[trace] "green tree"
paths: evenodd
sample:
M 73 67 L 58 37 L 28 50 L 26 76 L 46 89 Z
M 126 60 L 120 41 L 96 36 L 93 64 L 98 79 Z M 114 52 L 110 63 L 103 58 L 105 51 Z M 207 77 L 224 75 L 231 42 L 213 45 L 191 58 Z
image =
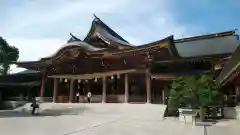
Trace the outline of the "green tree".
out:
M 220 105 L 222 101 L 223 96 L 218 87 L 213 80 L 213 77 L 208 75 L 202 75 L 198 76 L 194 76 L 180 77 L 176 79 L 176 80 L 172 82 L 169 95 L 169 100 L 168 104 L 170 108 L 182 108 L 197 109 L 201 109 L 209 106 L 213 106 Z
M 6 40 L 1 37 L 0 38 L 0 75 L 5 75 L 9 72 L 10 68 L 10 62 L 12 62 L 17 61 L 19 57 L 19 53 L 18 48 L 15 47 L 8 44 Z

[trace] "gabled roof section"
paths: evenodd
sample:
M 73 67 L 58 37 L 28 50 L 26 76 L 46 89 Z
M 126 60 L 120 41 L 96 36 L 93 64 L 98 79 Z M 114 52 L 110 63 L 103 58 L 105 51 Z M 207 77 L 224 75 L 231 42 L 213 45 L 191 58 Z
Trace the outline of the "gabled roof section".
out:
M 92 25 L 89 32 L 83 41 L 88 43 L 92 42 L 90 41 L 97 38 L 100 39 L 106 43 L 106 48 L 114 48 L 121 49 L 130 48 L 132 46 L 129 42 L 124 39 L 112 29 L 108 26 L 96 16 L 94 14 L 94 18 L 92 22 Z

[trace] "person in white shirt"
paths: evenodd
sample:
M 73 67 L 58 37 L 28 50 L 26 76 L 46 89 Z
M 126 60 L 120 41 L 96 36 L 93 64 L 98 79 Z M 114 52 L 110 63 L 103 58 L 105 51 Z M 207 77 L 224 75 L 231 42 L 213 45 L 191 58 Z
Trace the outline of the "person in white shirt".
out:
M 92 92 L 91 94 L 90 90 L 87 94 L 87 100 L 89 104 L 91 101 Z

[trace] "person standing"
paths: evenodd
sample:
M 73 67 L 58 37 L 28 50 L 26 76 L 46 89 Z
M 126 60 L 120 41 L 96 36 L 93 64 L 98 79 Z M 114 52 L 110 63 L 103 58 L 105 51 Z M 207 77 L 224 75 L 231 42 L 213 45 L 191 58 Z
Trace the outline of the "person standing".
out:
M 78 91 L 76 94 L 76 102 L 79 103 L 79 98 L 80 100 L 79 96 L 80 98 L 80 93 Z
M 90 90 L 87 94 L 87 100 L 89 104 L 91 101 L 92 92 L 91 94 Z
M 35 113 L 36 109 L 39 109 L 39 105 L 37 103 L 36 97 L 35 99 L 34 97 L 31 105 L 32 109 L 32 115 L 33 115 L 37 114 Z

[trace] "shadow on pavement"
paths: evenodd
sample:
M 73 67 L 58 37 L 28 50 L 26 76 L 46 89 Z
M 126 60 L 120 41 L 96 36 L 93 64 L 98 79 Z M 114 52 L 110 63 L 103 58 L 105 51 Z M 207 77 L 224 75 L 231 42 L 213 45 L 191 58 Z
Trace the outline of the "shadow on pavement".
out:
M 81 114 L 85 111 L 86 111 L 87 108 L 83 107 L 78 107 L 80 108 L 73 107 L 75 108 L 54 108 L 41 110 L 41 107 L 37 115 L 31 115 L 31 110 L 23 110 L 25 109 L 19 110 L 10 110 L 0 111 L 0 118 L 15 117 L 37 117 L 54 116 L 71 115 L 77 115 Z

